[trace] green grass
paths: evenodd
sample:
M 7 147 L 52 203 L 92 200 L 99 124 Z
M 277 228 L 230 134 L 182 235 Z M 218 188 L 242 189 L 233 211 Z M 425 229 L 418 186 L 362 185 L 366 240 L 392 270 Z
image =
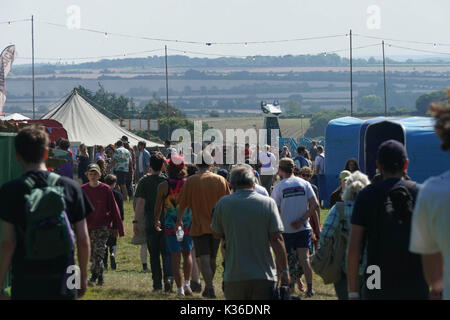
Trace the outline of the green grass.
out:
M 114 271 L 110 269 L 104 271 L 105 284 L 102 286 L 89 287 L 87 293 L 82 299 L 87 300 L 154 300 L 166 300 L 181 299 L 174 293 L 158 293 L 156 294 L 152 292 L 152 282 L 151 273 L 143 273 L 139 254 L 140 246 L 132 245 L 130 242 L 133 235 L 132 226 L 132 222 L 134 215 L 132 208 L 132 204 L 128 202 L 125 205 L 125 219 L 124 223 L 125 231 L 125 237 L 119 238 L 118 241 L 116 261 L 118 270 Z M 316 294 L 314 299 L 321 300 L 336 299 L 334 289 L 332 285 L 325 285 L 319 276 L 314 275 L 314 287 Z M 216 295 L 218 299 L 225 299 L 221 287 L 223 269 L 221 263 L 223 259 L 219 250 L 217 265 L 217 270 L 214 281 L 216 289 Z M 321 217 L 322 224 L 328 214 L 328 210 L 322 210 Z M 194 294 L 193 297 L 180 298 L 183 299 L 203 299 L 200 294 Z M 205 283 L 202 279 L 202 287 Z M 297 290 L 296 294 L 300 294 Z

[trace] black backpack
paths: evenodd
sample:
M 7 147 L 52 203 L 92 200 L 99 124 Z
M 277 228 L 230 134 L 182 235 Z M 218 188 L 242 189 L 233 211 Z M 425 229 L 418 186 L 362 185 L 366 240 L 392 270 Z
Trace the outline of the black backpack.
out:
M 409 251 L 412 215 L 418 190 L 415 182 L 402 179 L 393 186 L 387 192 L 379 187 L 377 191 L 378 197 L 376 213 L 373 221 L 374 227 L 372 237 L 372 241 L 369 241 L 368 256 L 368 260 L 369 264 L 375 262 L 380 267 L 381 275 L 381 290 L 369 290 L 370 294 L 374 297 L 385 299 L 426 299 L 427 291 L 427 286 L 423 274 L 421 259 L 420 255 L 414 254 Z

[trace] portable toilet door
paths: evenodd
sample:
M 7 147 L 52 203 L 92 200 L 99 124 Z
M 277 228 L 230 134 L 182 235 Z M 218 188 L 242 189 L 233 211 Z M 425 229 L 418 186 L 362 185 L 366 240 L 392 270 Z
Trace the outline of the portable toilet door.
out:
M 386 120 L 387 121 L 382 121 L 373 123 L 368 126 L 367 127 L 364 134 L 364 152 L 360 161 L 362 160 L 364 163 L 364 170 L 367 175 L 371 179 L 375 176 L 376 172 L 376 158 L 378 149 L 380 145 L 384 142 L 388 140 L 396 140 L 402 143 L 406 147 L 406 137 L 405 131 L 402 125 L 398 123 Z
M 6 182 L 19 177 L 22 173 L 21 168 L 18 162 L 16 161 L 15 156 L 14 139 L 17 134 L 15 133 L 8 133 L 0 132 L 0 186 Z M 4 284 L 7 289 L 10 285 L 10 273 L 8 272 L 6 280 Z M 1 236 L 1 219 L 0 221 L 0 238 Z

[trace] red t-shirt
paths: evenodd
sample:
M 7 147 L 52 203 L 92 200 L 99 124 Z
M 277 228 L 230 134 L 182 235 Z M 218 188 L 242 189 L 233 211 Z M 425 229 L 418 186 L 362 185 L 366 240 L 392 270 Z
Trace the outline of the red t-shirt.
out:
M 88 230 L 93 230 L 105 226 L 112 228 L 118 229 L 120 236 L 124 236 L 124 229 L 119 210 L 111 188 L 106 184 L 100 182 L 97 187 L 92 187 L 87 183 L 81 186 L 82 190 L 90 201 L 94 208 L 94 211 L 86 218 L 87 222 Z

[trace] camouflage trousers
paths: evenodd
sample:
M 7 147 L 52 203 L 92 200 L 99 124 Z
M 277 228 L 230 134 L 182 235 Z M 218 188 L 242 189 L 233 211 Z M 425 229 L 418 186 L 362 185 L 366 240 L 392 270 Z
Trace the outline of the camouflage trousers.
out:
M 98 229 L 90 230 L 89 233 L 91 244 L 91 273 L 94 275 L 99 276 L 103 274 L 103 267 L 104 269 L 103 261 L 105 254 L 107 241 L 110 235 L 110 229 L 107 227 L 103 227 Z

